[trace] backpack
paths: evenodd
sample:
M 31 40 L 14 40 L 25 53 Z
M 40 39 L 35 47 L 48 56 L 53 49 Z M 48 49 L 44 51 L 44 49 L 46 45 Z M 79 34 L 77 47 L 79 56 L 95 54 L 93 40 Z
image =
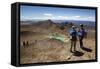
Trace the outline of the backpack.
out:
M 72 29 L 71 31 L 70 29 L 70 34 L 72 37 L 76 37 L 77 35 L 77 31 Z
M 78 32 L 78 34 L 81 38 L 82 37 L 86 38 L 87 37 L 87 33 L 85 29 L 80 29 L 82 30 Z

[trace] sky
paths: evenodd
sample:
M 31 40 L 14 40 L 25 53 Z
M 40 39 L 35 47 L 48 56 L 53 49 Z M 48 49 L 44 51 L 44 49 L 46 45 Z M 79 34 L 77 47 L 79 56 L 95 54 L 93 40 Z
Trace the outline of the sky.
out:
M 48 7 L 34 6 L 27 6 L 24 5 L 20 6 L 20 13 L 21 17 L 20 15 L 21 21 L 27 20 L 38 19 L 46 20 L 48 19 L 55 20 L 73 20 L 88 21 L 95 21 L 95 10 L 91 9 L 83 9 L 69 8 L 62 8 L 52 7 Z

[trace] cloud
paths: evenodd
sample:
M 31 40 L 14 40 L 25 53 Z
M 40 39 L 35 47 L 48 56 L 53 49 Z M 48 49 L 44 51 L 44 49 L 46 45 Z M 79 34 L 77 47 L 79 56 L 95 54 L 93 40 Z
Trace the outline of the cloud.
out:
M 59 19 L 68 19 L 68 17 L 66 16 L 58 16 Z
M 59 16 L 61 15 L 56 16 L 50 13 L 45 13 L 42 15 L 46 15 L 42 18 L 47 19 L 67 19 L 69 17 L 65 16 Z
M 80 18 L 80 16 L 75 16 L 75 18 Z
M 42 15 L 48 16 L 52 16 L 54 14 L 49 13 L 45 13 Z

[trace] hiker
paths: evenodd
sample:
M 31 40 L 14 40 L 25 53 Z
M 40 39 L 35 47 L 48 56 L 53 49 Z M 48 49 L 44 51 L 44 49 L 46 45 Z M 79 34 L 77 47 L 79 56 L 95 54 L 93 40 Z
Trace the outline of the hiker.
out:
M 23 45 L 24 47 L 28 47 L 29 46 L 29 42 L 27 41 L 23 41 Z
M 29 46 L 29 42 L 27 40 L 26 45 Z
M 80 44 L 80 48 L 83 48 L 84 44 L 83 46 L 83 40 L 86 36 L 87 38 L 87 33 L 85 29 L 84 28 L 83 24 L 80 24 L 80 27 L 78 31 L 79 42 Z
M 70 52 L 75 52 L 76 51 L 76 47 L 77 37 L 77 33 L 75 25 L 74 27 L 73 25 L 70 31 L 70 35 L 71 45 Z M 74 48 L 74 51 L 72 51 L 72 48 Z
M 23 41 L 23 46 L 25 46 L 25 41 Z

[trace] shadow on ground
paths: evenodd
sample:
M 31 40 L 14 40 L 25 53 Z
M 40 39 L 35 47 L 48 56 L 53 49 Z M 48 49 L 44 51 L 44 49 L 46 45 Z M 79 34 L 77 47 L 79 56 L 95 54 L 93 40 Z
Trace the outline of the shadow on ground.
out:
M 92 49 L 90 49 L 85 47 L 81 47 L 81 49 L 88 52 L 92 52 Z
M 84 55 L 84 53 L 79 51 L 75 51 L 74 53 L 73 51 L 73 55 L 79 57 Z

